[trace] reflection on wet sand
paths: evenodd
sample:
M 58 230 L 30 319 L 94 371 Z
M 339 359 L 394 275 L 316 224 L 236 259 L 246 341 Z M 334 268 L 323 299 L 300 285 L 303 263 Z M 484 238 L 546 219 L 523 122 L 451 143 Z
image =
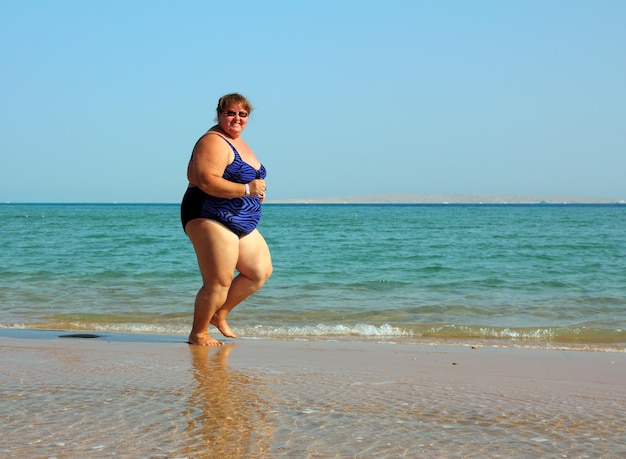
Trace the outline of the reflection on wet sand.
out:
M 189 407 L 182 413 L 187 422 L 186 433 L 189 443 L 184 453 L 204 457 L 236 457 L 261 458 L 269 454 L 272 432 L 271 423 L 269 418 L 271 409 L 270 394 L 260 379 L 245 373 L 227 368 L 227 361 L 236 344 L 229 344 L 218 348 L 213 348 L 202 346 L 190 346 L 193 376 L 197 383 L 189 399 Z

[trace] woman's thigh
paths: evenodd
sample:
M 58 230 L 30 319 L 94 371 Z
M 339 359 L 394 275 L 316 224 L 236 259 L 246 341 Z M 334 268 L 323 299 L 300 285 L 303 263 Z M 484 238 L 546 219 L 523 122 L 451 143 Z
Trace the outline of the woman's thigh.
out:
M 240 273 L 249 278 L 257 280 L 265 280 L 271 275 L 272 269 L 272 264 L 270 250 L 264 238 L 258 230 L 254 231 L 240 239 L 239 244 L 239 256 L 236 268 Z
M 194 247 L 202 277 L 205 284 L 217 281 L 225 284 L 231 281 L 239 256 L 239 238 L 221 223 L 206 219 L 194 219 L 187 224 L 186 231 Z

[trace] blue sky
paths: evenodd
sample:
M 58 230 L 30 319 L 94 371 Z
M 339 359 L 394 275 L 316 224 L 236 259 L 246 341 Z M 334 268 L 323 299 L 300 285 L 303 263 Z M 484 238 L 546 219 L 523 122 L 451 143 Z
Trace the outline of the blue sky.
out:
M 243 135 L 268 169 L 268 199 L 315 198 L 386 193 L 449 194 L 537 194 L 626 199 L 626 3 L 621 0 L 431 1 L 405 0 L 236 1 L 0 0 L 0 123 L 0 202 L 179 202 L 186 186 L 186 165 L 195 140 L 213 124 L 217 98 L 233 90 L 247 96 L 256 108 Z

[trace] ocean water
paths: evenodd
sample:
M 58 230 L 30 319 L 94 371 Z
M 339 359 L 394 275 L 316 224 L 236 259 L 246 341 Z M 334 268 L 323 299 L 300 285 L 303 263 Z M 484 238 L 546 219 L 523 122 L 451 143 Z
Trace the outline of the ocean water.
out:
M 236 308 L 230 316 L 229 324 L 241 337 L 310 340 L 371 340 L 407 343 L 476 343 L 499 346 L 582 349 L 625 352 L 626 348 L 626 205 L 305 205 L 265 204 L 260 228 L 272 251 L 275 272 L 264 288 Z M 45 329 L 187 335 L 192 320 L 193 300 L 201 282 L 194 252 L 180 225 L 178 205 L 82 204 L 4 204 L 0 208 L 0 329 Z

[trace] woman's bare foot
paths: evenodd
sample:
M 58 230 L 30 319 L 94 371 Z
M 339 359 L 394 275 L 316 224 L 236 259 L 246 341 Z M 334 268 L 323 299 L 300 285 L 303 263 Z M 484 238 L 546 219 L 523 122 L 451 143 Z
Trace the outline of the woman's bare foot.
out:
M 189 344 L 205 346 L 214 346 L 214 347 L 223 345 L 223 343 L 209 336 L 208 333 L 196 333 L 192 332 L 189 336 L 188 341 Z
M 227 323 L 225 318 L 220 317 L 217 312 L 213 317 L 210 322 L 213 325 L 221 332 L 223 336 L 232 338 L 236 338 L 238 335 L 233 332 Z

